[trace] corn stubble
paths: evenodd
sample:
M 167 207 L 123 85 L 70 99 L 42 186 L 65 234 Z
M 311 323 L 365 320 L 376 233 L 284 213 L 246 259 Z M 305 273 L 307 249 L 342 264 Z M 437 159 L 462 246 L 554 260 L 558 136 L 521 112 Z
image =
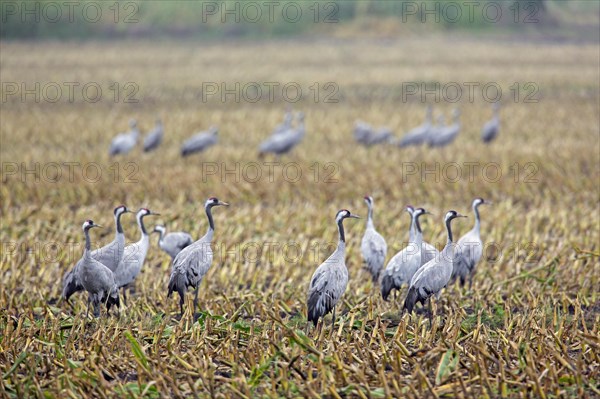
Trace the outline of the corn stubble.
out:
M 55 43 L 42 45 L 3 43 L 3 80 L 33 82 L 42 72 L 54 80 L 106 81 L 136 78 L 141 92 L 159 93 L 135 105 L 107 103 L 89 104 L 9 103 L 2 109 L 2 162 L 95 162 L 106 169 L 97 183 L 75 172 L 72 183 L 64 173 L 59 182 L 8 176 L 2 186 L 2 289 L 0 293 L 0 391 L 3 397 L 43 396 L 50 397 L 367 397 L 600 397 L 600 334 L 598 195 L 597 47 L 591 45 L 504 43 L 454 42 L 451 49 L 442 39 L 419 39 L 406 43 L 379 44 L 342 42 L 333 49 L 326 44 L 296 42 L 293 51 L 282 51 L 271 42 L 255 52 L 252 45 L 205 45 L 201 52 L 190 44 L 141 42 L 133 48 L 124 44 L 92 43 L 83 48 Z M 176 90 L 203 84 L 199 70 L 219 81 L 297 81 L 304 85 L 335 80 L 343 94 L 421 80 L 498 82 L 504 87 L 518 82 L 536 81 L 542 91 L 538 104 L 503 103 L 501 134 L 490 147 L 479 142 L 479 129 L 490 116 L 491 107 L 482 101 L 461 104 L 463 130 L 454 144 L 444 149 L 359 147 L 350 138 L 355 118 L 394 128 L 398 134 L 422 122 L 424 107 L 418 100 L 400 104 L 387 98 L 365 103 L 358 95 L 343 98 L 338 104 L 317 104 L 307 99 L 293 106 L 307 114 L 307 136 L 302 144 L 279 162 L 296 162 L 303 174 L 295 183 L 276 169 L 271 182 L 265 166 L 262 179 L 250 182 L 242 176 L 203 175 L 203 162 L 215 162 L 229 168 L 257 160 L 255 148 L 283 115 L 282 104 L 229 104 L 181 101 Z M 328 317 L 320 335 L 305 331 L 307 278 L 332 250 L 336 237 L 334 214 L 343 207 L 366 216 L 362 198 L 367 192 L 377 199 L 376 228 L 388 240 L 389 257 L 404 246 L 409 233 L 403 205 L 423 206 L 436 214 L 423 221 L 425 239 L 440 246 L 446 239 L 440 215 L 452 208 L 468 215 L 471 199 L 479 195 L 495 203 L 482 211 L 482 239 L 488 244 L 470 292 L 451 285 L 436 304 L 439 314 L 430 330 L 427 313 L 400 314 L 405 289 L 396 301 L 383 302 L 360 263 L 359 246 L 364 224 L 347 225 L 349 287 L 338 307 L 338 322 L 332 332 Z M 112 208 L 122 202 L 130 207 L 149 206 L 159 212 L 170 230 L 184 230 L 199 238 L 207 227 L 201 204 L 211 194 L 228 201 L 233 206 L 215 216 L 215 263 L 200 287 L 200 315 L 195 323 L 189 313 L 179 322 L 177 300 L 166 300 L 169 258 L 157 248 L 155 235 L 130 305 L 117 317 L 84 320 L 85 296 L 74 297 L 74 310 L 59 301 L 61 276 L 81 256 L 82 244 L 81 221 L 88 218 L 111 227 Z M 107 155 L 109 139 L 134 115 L 146 132 L 158 114 L 164 119 L 166 140 L 155 153 L 143 154 L 139 148 L 127 158 L 110 160 Z M 184 138 L 213 124 L 219 126 L 221 143 L 200 155 L 181 160 L 177 149 Z M 503 176 L 491 181 L 478 172 L 470 182 L 464 166 L 459 180 L 441 171 L 450 162 L 496 163 Z M 410 174 L 405 165 L 431 169 L 439 162 L 439 175 Z M 138 235 L 133 218 L 124 218 L 126 238 L 134 242 Z M 91 239 L 97 247 L 113 239 L 108 227 Z M 455 225 L 457 237 L 469 230 L 473 217 Z M 336 182 L 323 177 L 325 163 L 334 164 Z M 127 182 L 126 162 L 135 163 L 134 182 Z M 264 59 L 270 60 L 255 77 L 247 72 Z M 120 172 L 115 184 L 107 169 L 116 161 Z M 152 51 L 160 68 L 144 63 Z M 255 249 L 266 242 L 274 243 L 272 252 Z M 433 104 L 449 115 L 451 104 Z M 363 54 L 361 61 L 351 62 L 354 52 Z M 316 161 L 322 173 L 316 179 L 313 166 Z M 477 61 L 483 56 L 491 62 L 484 67 Z

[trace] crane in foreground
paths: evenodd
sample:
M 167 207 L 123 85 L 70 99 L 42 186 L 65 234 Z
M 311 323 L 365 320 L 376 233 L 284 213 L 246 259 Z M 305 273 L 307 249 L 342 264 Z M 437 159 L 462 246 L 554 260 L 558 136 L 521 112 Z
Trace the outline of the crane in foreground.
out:
M 126 154 L 133 150 L 137 144 L 138 139 L 140 134 L 137 125 L 137 121 L 133 119 L 129 121 L 130 130 L 124 133 L 120 133 L 115 136 L 111 142 L 109 150 L 109 155 L 114 156 L 120 154 Z
M 441 253 L 432 245 L 424 240 L 423 239 L 422 246 L 422 250 L 421 255 L 422 257 L 421 262 L 421 266 L 437 256 Z M 413 214 L 415 210 L 413 206 L 407 204 L 406 211 L 410 214 L 411 220 L 409 231 L 409 242 L 413 242 L 416 240 L 417 228 L 413 218 Z
M 364 200 L 368 207 L 368 215 L 366 225 L 366 229 L 361 242 L 361 253 L 366 265 L 366 268 L 371 275 L 373 282 L 377 283 L 379 279 L 379 276 L 385 261 L 387 250 L 387 245 L 385 240 L 375 229 L 373 221 L 373 212 L 374 202 L 372 196 L 365 196 Z
M 143 148 L 144 152 L 148 152 L 152 151 L 157 148 L 161 143 L 163 138 L 164 130 L 163 125 L 161 119 L 157 119 L 155 123 L 155 127 L 145 136 L 143 144 Z
M 89 230 L 95 227 L 102 227 L 87 219 L 82 225 L 85 237 L 85 246 L 83 255 L 80 266 L 80 277 L 83 288 L 88 292 L 88 302 L 86 319 L 89 315 L 90 302 L 94 307 L 94 316 L 99 317 L 101 303 L 106 303 L 107 315 L 110 310 L 110 306 L 114 305 L 118 308 L 120 305 L 117 286 L 113 272 L 107 267 L 93 258 L 91 255 L 91 245 L 90 241 Z
M 193 239 L 189 233 L 183 232 L 173 232 L 166 234 L 166 227 L 163 225 L 155 225 L 153 232 L 159 233 L 158 246 L 172 258 L 172 261 L 181 250 L 193 243 Z
M 411 224 L 416 226 L 414 235 L 410 237 L 408 245 L 391 259 L 383 272 L 383 276 L 381 282 L 381 290 L 382 298 L 387 301 L 389 295 L 392 290 L 400 290 L 404 284 L 409 284 L 414 274 L 423 264 L 422 260 L 423 246 L 423 237 L 419 222 L 419 217 L 430 213 L 422 208 L 418 208 L 411 213 Z
M 493 117 L 487 122 L 485 124 L 482 129 L 481 134 L 481 138 L 484 143 L 489 143 L 494 140 L 497 136 L 499 132 L 500 124 L 499 114 L 500 104 L 499 102 L 495 102 L 492 106 L 493 112 Z
M 453 283 L 459 277 L 461 286 L 464 286 L 467 277 L 469 281 L 469 289 L 471 289 L 473 276 L 477 265 L 481 258 L 483 253 L 483 244 L 480 233 L 480 222 L 479 205 L 490 204 L 482 198 L 475 198 L 472 203 L 472 209 L 475 216 L 475 222 L 474 226 L 470 231 L 460 238 L 457 244 L 454 255 L 453 271 L 451 279 Z
M 209 225 L 208 229 L 205 235 L 195 242 L 182 250 L 174 259 L 168 287 L 168 298 L 175 291 L 179 294 L 180 300 L 180 312 L 183 317 L 183 308 L 185 293 L 190 286 L 195 289 L 192 315 L 195 315 L 195 311 L 197 306 L 199 285 L 211 266 L 213 257 L 213 253 L 211 248 L 211 244 L 215 228 L 212 213 L 212 208 L 216 206 L 229 206 L 229 204 L 211 196 L 206 202 L 204 206 Z
M 123 229 L 121 223 L 121 216 L 126 213 L 132 213 L 123 204 L 114 209 L 114 216 L 116 229 L 115 233 L 115 237 L 113 241 L 105 246 L 91 252 L 91 257 L 104 265 L 114 272 L 116 268 L 123 256 L 125 245 L 125 239 Z M 69 298 L 75 293 L 84 289 L 80 280 L 79 274 L 81 259 L 74 267 L 74 268 L 66 273 L 63 278 L 63 287 L 62 296 L 69 304 Z
M 465 217 L 452 209 L 445 214 L 445 224 L 447 232 L 447 242 L 439 257 L 430 261 L 421 267 L 413 276 L 404 304 L 404 309 L 411 313 L 416 303 L 419 302 L 423 305 L 431 296 L 435 295 L 438 300 L 441 295 L 441 290 L 446 287 L 450 280 L 453 269 L 454 244 L 451 227 L 451 221 L 456 218 Z M 432 324 L 433 314 L 431 310 L 431 300 L 429 301 L 430 309 L 430 327 Z
M 118 288 L 122 288 L 125 306 L 127 306 L 126 291 L 133 282 L 140 272 L 146 257 L 149 246 L 149 237 L 144 224 L 143 218 L 152 215 L 161 215 L 146 208 L 141 208 L 136 215 L 137 222 L 141 235 L 140 240 L 125 247 L 123 256 L 115 271 L 115 278 Z
M 336 249 L 330 257 L 318 267 L 312 276 L 309 287 L 307 298 L 308 322 L 313 322 L 314 326 L 317 326 L 319 318 L 323 318 L 327 314 L 333 310 L 332 323 L 332 330 L 335 323 L 335 312 L 336 306 L 346 289 L 348 281 L 348 271 L 345 262 L 345 246 L 346 248 L 343 220 L 347 218 L 359 218 L 359 216 L 352 214 L 350 211 L 343 209 L 336 214 L 336 223 L 338 228 L 339 238 L 338 244 Z
M 181 148 L 181 156 L 185 157 L 191 154 L 203 151 L 209 147 L 215 145 L 218 141 L 218 128 L 214 126 L 211 126 L 208 131 L 199 132 L 184 142 Z

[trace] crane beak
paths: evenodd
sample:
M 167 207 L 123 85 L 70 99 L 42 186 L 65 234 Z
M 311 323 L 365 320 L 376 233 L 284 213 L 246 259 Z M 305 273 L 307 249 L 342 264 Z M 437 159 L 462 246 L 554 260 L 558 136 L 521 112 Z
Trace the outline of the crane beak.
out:
M 151 215 L 160 216 L 161 214 L 160 213 L 150 212 L 149 215 Z
M 494 205 L 494 203 L 489 201 L 485 201 L 481 204 L 486 205 Z
M 467 218 L 469 217 L 461 214 L 457 214 L 457 217 L 463 218 Z
M 361 217 L 357 215 L 353 214 L 351 214 L 350 213 L 349 218 L 355 218 L 360 219 Z
M 434 216 L 435 214 L 431 212 L 427 211 L 425 211 L 424 214 L 430 215 Z
M 94 224 L 90 227 L 92 228 L 99 227 L 97 228 L 102 228 L 103 226 L 96 224 Z
M 219 200 L 218 205 L 223 206 L 229 206 L 229 203 L 223 202 L 224 201 L 220 201 Z

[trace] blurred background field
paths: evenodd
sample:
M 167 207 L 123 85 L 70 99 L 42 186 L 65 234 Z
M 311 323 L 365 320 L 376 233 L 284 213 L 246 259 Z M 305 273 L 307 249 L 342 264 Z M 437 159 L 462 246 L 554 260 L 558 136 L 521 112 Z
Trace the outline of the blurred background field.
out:
M 540 24 L 457 24 L 402 22 L 401 2 L 326 2 L 339 6 L 339 23 L 222 24 L 217 18 L 201 24 L 201 6 L 190 2 L 137 2 L 139 23 L 55 24 L 2 23 L 0 57 L 2 107 L 0 121 L 2 270 L 0 300 L 0 389 L 4 397 L 116 397 L 207 396 L 220 397 L 595 397 L 599 395 L 600 302 L 599 295 L 600 186 L 598 2 L 544 1 Z M 401 315 L 401 300 L 384 303 L 362 267 L 359 248 L 365 220 L 347 222 L 349 284 L 333 336 L 305 337 L 305 295 L 310 274 L 330 253 L 336 241 L 334 215 L 342 207 L 366 217 L 365 193 L 375 197 L 375 224 L 388 243 L 388 259 L 407 244 L 408 218 L 402 208 L 409 203 L 434 212 L 423 225 L 426 240 L 439 246 L 444 245 L 443 214 L 452 208 L 470 216 L 454 225 L 459 236 L 471 228 L 470 203 L 478 195 L 495 204 L 482 210 L 482 235 L 487 247 L 471 292 L 451 286 L 440 299 L 444 314 L 430 331 L 425 314 Z M 212 194 L 232 205 L 215 211 L 215 261 L 200 289 L 201 321 L 176 320 L 177 300 L 165 298 L 170 265 L 167 256 L 157 248 L 155 235 L 134 296 L 119 318 L 84 320 L 84 294 L 74 298 L 74 311 L 59 300 L 61 277 L 82 254 L 81 222 L 89 218 L 106 227 L 91 236 L 95 247 L 113 238 L 112 209 L 122 203 L 133 209 L 144 206 L 163 214 L 155 220 L 199 238 L 207 228 L 202 203 Z M 426 104 L 419 95 L 402 98 L 405 83 L 443 85 L 451 82 L 497 83 L 502 89 L 501 130 L 497 141 L 485 146 L 479 139 L 480 127 L 491 117 L 491 107 L 478 90 L 472 103 L 465 95 L 456 103 L 427 98 L 436 115 L 461 108 L 461 133 L 452 145 L 438 149 L 358 146 L 351 132 L 356 119 L 390 127 L 397 137 L 423 121 Z M 257 148 L 290 106 L 306 114 L 307 135 L 301 145 L 281 158 L 258 158 Z M 165 124 L 165 141 L 156 151 L 145 155 L 139 147 L 126 157 L 108 158 L 110 139 L 134 117 L 145 133 L 159 116 Z M 274 101 L 221 98 L 221 92 L 203 99 L 207 83 L 229 88 L 253 82 L 297 83 L 303 90 L 300 100 L 290 104 L 280 93 Z M 219 126 L 219 144 L 200 154 L 181 159 L 178 148 L 186 137 L 211 125 Z M 91 102 L 79 89 L 88 83 L 102 89 L 97 102 Z M 124 219 L 128 243 L 139 237 L 132 217 Z M 252 163 L 260 165 L 261 179 L 247 178 Z M 525 101 L 527 82 L 536 85 L 533 101 Z M 65 82 L 78 83 L 71 102 Z M 51 100 L 56 82 L 62 93 L 56 103 Z M 270 172 L 266 162 L 280 162 Z

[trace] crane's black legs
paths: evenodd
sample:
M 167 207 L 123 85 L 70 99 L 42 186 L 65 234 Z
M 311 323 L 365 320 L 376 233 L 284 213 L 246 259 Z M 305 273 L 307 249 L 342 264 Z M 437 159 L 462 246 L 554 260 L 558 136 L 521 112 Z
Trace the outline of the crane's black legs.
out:
M 433 314 L 432 305 L 432 297 L 430 297 L 429 300 L 429 314 L 430 330 L 432 327 Z
M 194 294 L 193 309 L 193 317 L 195 317 L 196 310 L 198 302 L 198 298 L 199 286 L 196 286 Z
M 91 300 L 91 294 L 88 294 L 87 306 L 86 319 L 89 317 L 89 313 Z
M 333 307 L 332 324 L 332 335 L 333 333 L 335 323 L 336 315 L 336 306 Z
M 123 292 L 123 298 L 125 306 L 127 306 L 127 294 L 126 296 L 127 285 L 125 285 L 122 290 Z

